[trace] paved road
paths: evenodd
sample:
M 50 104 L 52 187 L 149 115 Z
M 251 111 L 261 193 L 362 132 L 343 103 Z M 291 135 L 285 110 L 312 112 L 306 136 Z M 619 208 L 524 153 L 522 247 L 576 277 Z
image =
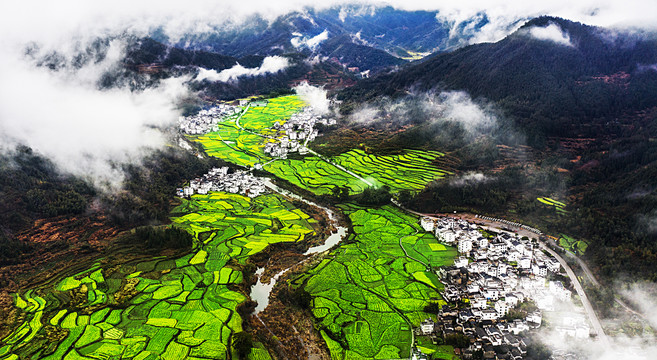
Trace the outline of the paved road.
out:
M 601 285 L 595 277 L 588 266 L 585 263 L 585 262 L 575 255 L 569 252 L 567 252 L 568 255 L 576 260 L 586 276 L 593 285 L 599 288 Z M 627 311 L 641 318 L 646 319 L 644 315 L 640 313 L 633 309 L 623 301 L 618 298 L 614 298 L 615 302 L 625 309 Z
M 606 347 L 609 348 L 610 344 L 609 340 L 587 296 L 581 284 L 574 273 L 572 269 L 569 265 L 560 255 L 540 241 L 538 242 L 541 248 L 549 253 L 557 259 L 564 268 L 570 279 L 581 300 L 585 310 L 600 342 Z

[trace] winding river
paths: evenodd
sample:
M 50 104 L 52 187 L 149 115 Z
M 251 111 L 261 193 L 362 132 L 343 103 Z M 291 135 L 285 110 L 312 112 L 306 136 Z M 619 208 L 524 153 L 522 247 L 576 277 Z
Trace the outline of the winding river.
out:
M 265 186 L 280 194 L 303 202 L 312 206 L 320 208 L 326 212 L 330 222 L 336 227 L 335 231 L 329 235 L 323 244 L 309 248 L 304 254 L 308 257 L 281 271 L 276 274 L 270 279 L 269 283 L 262 283 L 262 275 L 265 271 L 265 267 L 258 268 L 255 273 L 258 279 L 256 283 L 251 287 L 250 296 L 252 300 L 258 303 L 255 309 L 256 315 L 263 311 L 268 306 L 270 294 L 278 279 L 290 269 L 295 266 L 305 262 L 313 255 L 326 251 L 330 249 L 341 242 L 348 232 L 347 228 L 338 224 L 337 217 L 334 211 L 328 208 L 315 203 L 289 191 L 281 188 L 274 184 L 269 178 L 265 182 Z

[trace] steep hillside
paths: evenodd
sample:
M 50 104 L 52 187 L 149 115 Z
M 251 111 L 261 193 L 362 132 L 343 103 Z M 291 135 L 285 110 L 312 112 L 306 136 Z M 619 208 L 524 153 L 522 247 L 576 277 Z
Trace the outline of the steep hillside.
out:
M 542 17 L 529 22 L 514 33 L 499 42 L 469 46 L 450 53 L 438 54 L 427 60 L 398 72 L 364 81 L 357 86 L 341 93 L 340 98 L 353 101 L 368 100 L 380 95 L 401 95 L 412 87 L 418 90 L 441 89 L 467 90 L 473 97 L 483 97 L 497 102 L 521 125 L 532 132 L 534 136 L 569 135 L 585 131 L 585 136 L 599 135 L 607 121 L 624 113 L 657 105 L 657 93 L 653 90 L 657 80 L 657 73 L 648 66 L 657 63 L 657 37 L 649 37 L 644 34 L 623 34 L 551 17 Z M 570 45 L 532 37 L 532 31 L 549 28 L 561 30 L 565 40 L 569 37 Z
M 613 278 L 622 273 L 655 280 L 657 275 L 653 265 L 657 258 L 657 232 L 654 225 L 657 191 L 652 181 L 657 170 L 657 70 L 657 35 L 645 33 L 623 33 L 550 17 L 542 17 L 528 22 L 515 33 L 496 43 L 472 45 L 449 53 L 435 55 L 421 63 L 410 65 L 397 72 L 373 77 L 337 94 L 346 109 L 357 108 L 361 102 L 385 96 L 407 100 L 409 92 L 453 90 L 465 90 L 474 97 L 493 102 L 508 123 L 505 128 L 519 131 L 529 148 L 500 143 L 484 151 L 458 150 L 458 156 L 467 169 L 487 173 L 489 180 L 460 183 L 444 183 L 428 187 L 408 204 L 426 212 L 459 210 L 474 211 L 528 222 L 554 233 L 566 233 L 591 242 L 585 255 L 600 274 Z M 414 135 L 416 146 L 435 146 L 435 136 L 423 136 L 440 132 L 429 125 L 421 125 L 406 133 Z M 557 214 L 536 200 L 541 196 L 558 197 L 567 203 L 567 215 Z

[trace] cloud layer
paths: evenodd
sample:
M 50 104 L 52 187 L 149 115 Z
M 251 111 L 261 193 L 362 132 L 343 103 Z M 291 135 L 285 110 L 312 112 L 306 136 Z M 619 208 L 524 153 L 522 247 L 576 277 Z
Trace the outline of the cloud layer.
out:
M 544 27 L 535 26 L 528 29 L 527 30 L 528 35 L 539 40 L 548 41 L 561 45 L 566 46 L 573 47 L 569 34 L 561 29 L 559 25 L 552 23 Z
M 238 63 L 232 67 L 218 72 L 212 69 L 208 70 L 203 68 L 199 68 L 199 74 L 194 78 L 198 81 L 207 80 L 212 81 L 229 82 L 233 82 L 237 81 L 239 77 L 247 76 L 248 77 L 264 75 L 281 71 L 287 68 L 290 64 L 287 58 L 279 56 L 268 56 L 270 57 L 265 57 L 260 67 L 254 68 L 246 68 Z
M 317 35 L 312 37 L 303 36 L 302 34 L 298 34 L 290 40 L 292 45 L 296 48 L 301 48 L 306 47 L 313 51 L 318 47 L 321 43 L 329 38 L 329 34 L 328 30 L 324 30 L 324 31 Z
M 58 71 L 52 71 L 46 67 L 36 67 L 34 63 L 23 58 L 0 57 L 0 140 L 8 147 L 24 143 L 53 160 L 61 170 L 89 179 L 101 189 L 114 190 L 120 186 L 123 176 L 116 166 L 122 163 L 138 163 L 145 151 L 165 145 L 165 138 L 159 129 L 174 123 L 180 113 L 175 106 L 175 100 L 187 92 L 182 79 L 171 79 L 163 82 L 158 86 L 138 93 L 122 88 L 100 90 L 97 84 L 103 75 L 119 66 L 119 61 L 122 57 L 122 43 L 115 41 L 110 44 L 103 61 L 91 62 L 79 68 L 66 65 Z
M 305 81 L 298 85 L 299 86 L 294 87 L 294 91 L 307 103 L 313 108 L 316 113 L 320 115 L 325 115 L 330 112 L 329 105 L 330 107 L 330 102 L 327 97 L 327 91 L 322 88 L 313 86 L 308 84 L 309 83 Z

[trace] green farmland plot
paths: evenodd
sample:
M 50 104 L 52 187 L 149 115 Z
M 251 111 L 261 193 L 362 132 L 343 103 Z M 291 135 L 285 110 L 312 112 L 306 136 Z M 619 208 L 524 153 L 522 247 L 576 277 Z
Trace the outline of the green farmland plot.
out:
M 195 235 L 199 245 L 191 254 L 175 259 L 161 257 L 146 261 L 120 265 L 109 271 L 96 265 L 87 270 L 60 280 L 51 287 L 28 291 L 15 297 L 16 306 L 25 311 L 27 320 L 5 339 L 0 347 L 0 359 L 33 358 L 54 360 L 67 359 L 182 359 L 187 358 L 224 359 L 229 357 L 231 335 L 242 330 L 242 320 L 236 311 L 237 306 L 248 298 L 243 294 L 231 289 L 230 285 L 243 282 L 241 270 L 227 265 L 231 258 L 243 264 L 248 257 L 264 249 L 271 243 L 302 241 L 314 233 L 310 217 L 277 195 L 265 195 L 252 199 L 239 195 L 223 193 L 211 193 L 207 195 L 196 195 L 173 210 L 173 223 Z M 64 332 L 65 336 L 60 342 L 44 343 L 45 336 L 52 331 L 44 329 L 45 324 Z M 250 356 L 255 359 L 270 359 L 266 350 L 257 347 Z M 78 306 L 70 306 L 71 297 L 85 300 Z
M 302 160 L 292 159 L 278 160 L 266 165 L 264 169 L 269 172 L 280 178 L 288 181 L 295 185 L 319 195 L 324 194 L 330 194 L 332 190 L 335 186 L 344 187 L 348 187 L 351 193 L 360 193 L 369 186 L 366 183 L 331 164 L 315 156 L 306 157 Z
M 352 221 L 355 237 L 337 249 L 310 271 L 293 281 L 293 286 L 303 286 L 312 296 L 312 310 L 329 348 L 333 359 L 400 358 L 409 356 L 411 337 L 411 326 L 416 326 L 430 315 L 423 312 L 423 308 L 431 301 L 442 301 L 438 292 L 442 287 L 432 272 L 426 271 L 428 267 L 436 267 L 451 263 L 456 254 L 455 249 L 447 247 L 437 251 L 430 246 L 437 243 L 435 238 L 421 231 L 417 224 L 417 219 L 394 207 L 388 206 L 378 209 L 360 207 L 352 205 L 342 205 L 343 209 Z M 400 247 L 400 238 L 404 248 Z
M 565 210 L 566 205 L 562 202 L 546 197 L 540 197 L 536 199 L 541 203 L 545 205 L 550 207 L 554 207 L 555 211 L 560 215 L 565 215 L 569 211 Z
M 235 122 L 237 116 L 229 117 L 218 125 L 219 131 L 188 138 L 201 144 L 209 156 L 217 157 L 238 165 L 249 167 L 259 163 L 265 164 L 264 169 L 272 174 L 293 184 L 316 194 L 329 194 L 335 186 L 347 187 L 352 194 L 360 193 L 371 184 L 377 187 L 388 185 L 394 192 L 404 190 L 420 190 L 431 181 L 442 178 L 450 173 L 435 166 L 434 161 L 445 155 L 436 151 L 407 150 L 395 155 L 379 155 L 369 154 L 357 149 L 349 151 L 325 161 L 318 156 L 313 155 L 292 159 L 275 159 L 264 153 L 265 144 L 273 140 L 277 132 L 270 128 L 277 122 L 282 124 L 306 105 L 296 96 L 285 96 L 269 100 L 266 107 L 250 107 L 239 121 L 240 127 Z
M 559 245 L 575 254 L 580 255 L 584 254 L 588 246 L 586 242 L 573 238 L 564 234 L 560 234 L 559 239 Z
M 405 150 L 403 154 L 386 156 L 367 154 L 363 151 L 356 149 L 342 154 L 331 159 L 330 160 L 371 183 L 376 187 L 387 185 L 394 191 L 422 189 L 431 181 L 444 177 L 450 173 L 435 167 L 432 162 L 444 154 L 433 151 Z M 294 159 L 278 160 L 267 165 L 265 169 L 280 178 L 287 180 L 296 185 L 317 194 L 329 194 L 335 186 L 348 187 L 352 194 L 361 192 L 370 185 L 365 182 L 334 165 L 315 156 L 308 156 L 300 160 Z
M 208 155 L 224 159 L 235 164 L 249 167 L 272 159 L 262 151 L 266 143 L 271 140 L 266 137 L 275 135 L 275 131 L 270 129 L 276 122 L 283 123 L 293 114 L 302 109 L 305 103 L 296 96 L 284 96 L 268 100 L 267 107 L 250 107 L 238 122 L 245 130 L 240 129 L 235 123 L 237 116 L 228 117 L 225 121 L 218 123 L 219 131 L 197 136 L 188 136 L 194 141 L 201 143 Z
M 445 154 L 435 151 L 405 150 L 402 154 L 394 155 L 380 155 L 368 154 L 358 148 L 342 154 L 332 159 L 337 163 L 365 178 L 374 181 L 377 186 L 388 185 L 393 191 L 408 190 L 421 190 L 431 181 L 442 178 L 450 173 L 434 166 L 432 162 Z
M 295 113 L 302 109 L 306 104 L 296 95 L 276 97 L 268 100 L 267 106 L 263 107 L 250 107 L 248 111 L 242 118 L 241 122 L 243 127 L 249 130 L 259 132 L 265 131 L 273 126 L 275 122 L 283 123 Z

